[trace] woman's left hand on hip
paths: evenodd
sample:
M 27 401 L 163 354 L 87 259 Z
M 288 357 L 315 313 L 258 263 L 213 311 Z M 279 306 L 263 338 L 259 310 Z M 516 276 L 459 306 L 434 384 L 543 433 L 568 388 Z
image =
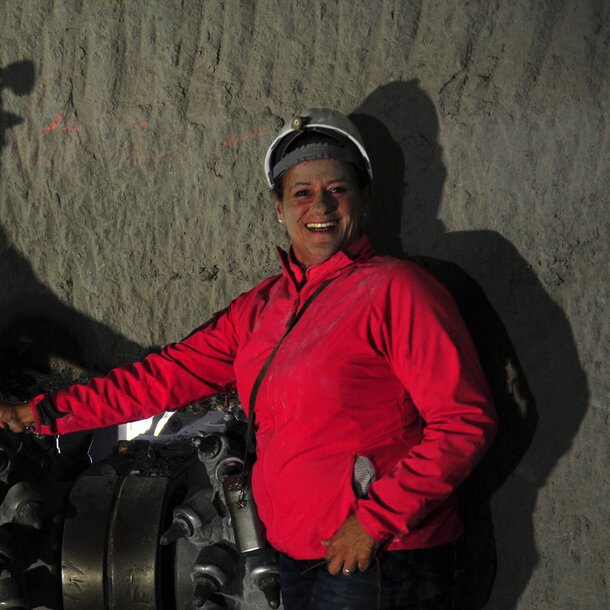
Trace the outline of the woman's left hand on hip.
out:
M 325 558 L 328 564 L 328 570 L 333 576 L 342 573 L 347 576 L 357 571 L 364 571 L 368 569 L 378 549 L 379 545 L 362 526 L 355 515 L 350 515 L 343 523 L 336 533 L 330 539 L 322 541 L 323 545 L 327 547 Z

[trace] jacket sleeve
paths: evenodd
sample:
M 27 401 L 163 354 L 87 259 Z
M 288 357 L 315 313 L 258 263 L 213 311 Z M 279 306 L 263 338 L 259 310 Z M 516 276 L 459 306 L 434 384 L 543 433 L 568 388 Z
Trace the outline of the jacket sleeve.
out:
M 44 434 L 60 434 L 144 419 L 166 410 L 175 410 L 193 402 L 227 390 L 235 385 L 233 363 L 238 345 L 238 338 L 232 319 L 232 307 L 217 313 L 205 324 L 197 329 L 181 342 L 167 345 L 160 353 L 151 354 L 142 361 L 131 365 L 111 370 L 107 375 L 48 395 L 42 394 L 33 399 L 32 403 L 35 419 L 34 431 Z
M 474 468 L 495 435 L 496 420 L 489 390 L 472 340 L 452 297 L 437 281 L 420 268 L 407 264 L 389 286 L 376 338 L 380 349 L 405 389 L 405 403 L 414 404 L 421 418 L 422 430 L 420 442 L 408 450 L 403 458 L 371 485 L 368 496 L 356 502 L 355 512 L 363 527 L 379 542 L 406 535 L 447 500 Z

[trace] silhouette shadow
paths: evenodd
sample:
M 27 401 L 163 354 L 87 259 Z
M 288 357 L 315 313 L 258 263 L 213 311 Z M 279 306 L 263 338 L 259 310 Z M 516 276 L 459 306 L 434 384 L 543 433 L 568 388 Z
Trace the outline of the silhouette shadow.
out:
M 51 391 L 96 374 L 102 374 L 112 367 L 139 359 L 148 350 L 119 333 L 66 305 L 38 278 L 31 264 L 15 247 L 5 229 L 0 223 L 0 397 L 25 400 L 42 391 Z M 118 439 L 116 426 L 87 433 L 76 433 L 62 437 L 60 441 L 62 452 L 54 457 L 55 471 L 47 472 L 50 458 L 45 458 L 46 453 L 55 449 L 54 439 L 0 432 L 0 441 L 5 450 L 20 451 L 10 480 L 0 483 L 0 500 L 16 480 L 26 480 L 44 491 L 46 475 L 55 478 L 52 496 L 44 499 L 53 505 L 50 512 L 59 515 L 61 498 L 57 497 L 57 482 L 74 479 L 89 463 L 87 449 L 94 438 L 90 453 L 94 461 L 108 455 Z M 54 520 L 52 525 L 39 532 L 14 531 L 10 543 L 17 546 L 15 565 L 18 573 L 22 574 L 29 601 L 28 607 L 42 607 L 59 610 L 61 593 L 58 587 L 57 574 L 49 571 L 48 566 L 59 565 L 58 541 L 61 535 Z M 6 131 L 23 123 L 23 118 L 3 110 L 3 95 L 6 91 L 19 96 L 26 95 L 34 88 L 35 68 L 33 62 L 26 60 L 13 63 L 0 70 L 0 156 L 7 142 Z M 42 548 L 48 557 L 37 557 Z M 40 457 L 30 461 L 30 454 Z M 39 558 L 44 563 L 36 566 Z
M 12 245 L 10 237 L 0 223 L 0 344 L 0 395 L 26 400 L 41 391 L 54 390 L 90 375 L 104 373 L 113 366 L 131 362 L 141 357 L 149 350 L 105 325 L 79 312 L 62 302 L 37 276 L 29 261 Z M 35 67 L 33 61 L 25 60 L 0 68 L 0 156 L 7 142 L 6 131 L 22 123 L 24 119 L 2 109 L 5 91 L 20 96 L 31 93 L 35 80 Z M 117 441 L 117 428 L 96 431 L 91 454 L 94 459 L 104 457 Z M 68 446 L 80 438 L 69 436 L 61 441 Z M 5 178 L 0 172 L 0 180 Z
M 538 561 L 532 521 L 537 495 L 560 457 L 567 452 L 583 418 L 588 400 L 588 387 L 577 354 L 569 322 L 561 309 L 553 302 L 526 261 L 509 241 L 497 232 L 485 230 L 450 232 L 437 217 L 447 174 L 440 145 L 438 116 L 432 101 L 415 80 L 393 82 L 378 88 L 350 115 L 360 129 L 372 159 L 375 180 L 368 232 L 380 253 L 410 259 L 424 266 L 452 292 L 472 335 L 491 388 L 500 423 L 497 437 L 491 449 L 459 492 L 466 531 L 459 543 L 454 608 L 459 610 L 514 609 Z

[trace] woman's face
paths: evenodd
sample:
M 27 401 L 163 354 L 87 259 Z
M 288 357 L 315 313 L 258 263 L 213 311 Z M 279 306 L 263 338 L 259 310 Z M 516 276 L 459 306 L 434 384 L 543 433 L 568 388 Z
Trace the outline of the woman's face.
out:
M 368 189 L 360 187 L 357 172 L 350 164 L 332 159 L 317 159 L 302 162 L 292 167 L 284 174 L 283 185 L 283 198 L 275 198 L 275 207 L 278 217 L 286 227 L 294 253 L 298 261 L 304 265 L 314 265 L 323 262 L 338 251 L 346 248 L 361 236 L 361 219 L 368 201 Z

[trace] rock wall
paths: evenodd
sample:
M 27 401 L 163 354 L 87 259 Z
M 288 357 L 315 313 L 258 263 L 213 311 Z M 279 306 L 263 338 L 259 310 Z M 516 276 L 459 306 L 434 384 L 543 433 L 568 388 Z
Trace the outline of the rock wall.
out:
M 370 229 L 380 247 L 397 255 L 414 254 L 455 262 L 481 286 L 506 327 L 535 398 L 538 426 L 526 454 L 491 500 L 498 568 L 487 609 L 600 609 L 610 607 L 607 578 L 609 537 L 608 348 L 608 130 L 610 6 L 605 0 L 341 1 L 225 0 L 4 0 L 0 9 L 0 105 L 0 331 L 11 350 L 37 350 L 92 369 L 135 360 L 151 347 L 182 337 L 235 296 L 277 269 L 273 244 L 286 242 L 275 220 L 261 169 L 265 149 L 284 118 L 307 106 L 330 106 L 355 115 L 377 155 L 377 202 Z

